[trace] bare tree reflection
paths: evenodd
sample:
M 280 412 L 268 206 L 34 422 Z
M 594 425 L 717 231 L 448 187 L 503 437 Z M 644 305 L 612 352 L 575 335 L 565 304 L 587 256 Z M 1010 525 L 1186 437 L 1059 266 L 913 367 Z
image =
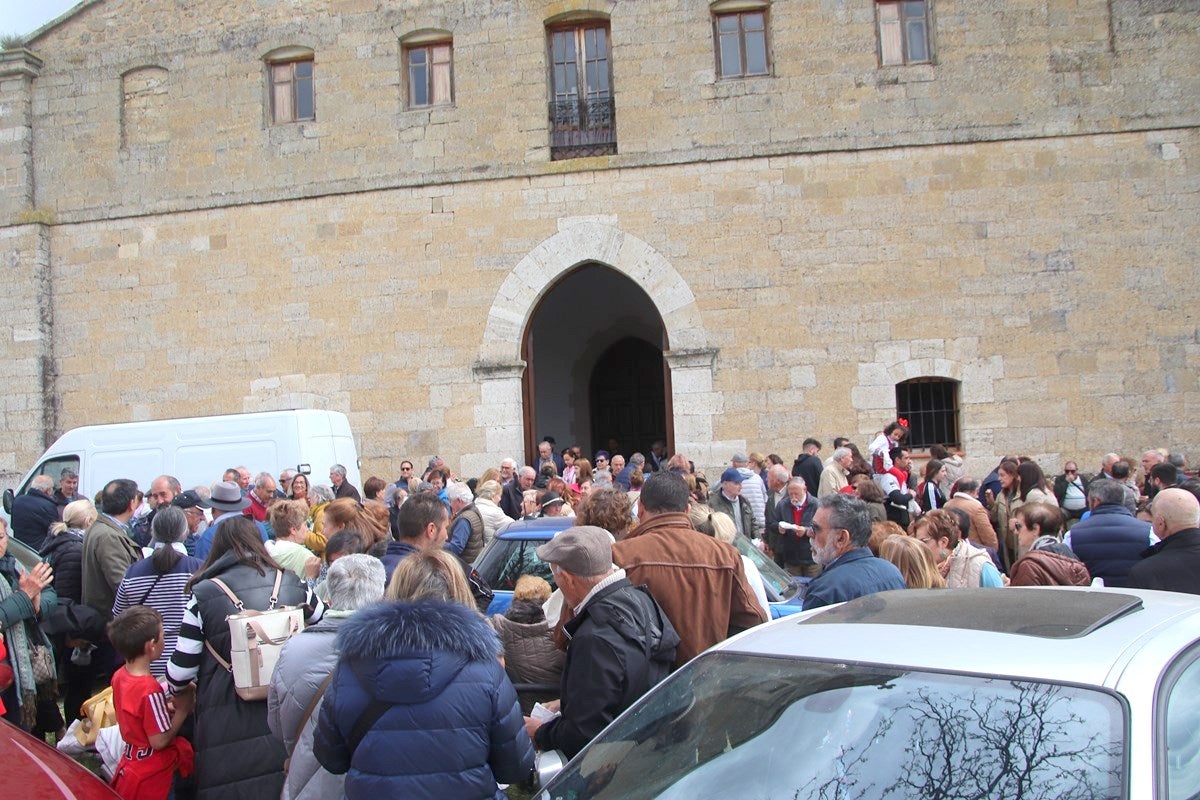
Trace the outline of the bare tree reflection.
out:
M 1087 730 L 1091 721 L 1074 711 L 1061 686 L 1011 682 L 1011 692 L 1000 695 L 989 693 L 966 696 L 940 696 L 925 688 L 917 692 L 915 698 L 878 726 L 874 736 L 860 748 L 846 747 L 831 769 L 834 774 L 822 776 L 797 789 L 792 800 L 842 800 L 869 797 L 921 798 L 925 800 L 1100 800 L 1119 796 L 1120 776 L 1113 765 L 1120 763 L 1120 746 L 1110 742 L 1106 731 Z M 871 749 L 883 741 L 898 719 L 909 734 L 904 759 L 880 751 L 881 763 L 873 770 Z M 878 780 L 885 777 L 890 785 L 880 791 Z

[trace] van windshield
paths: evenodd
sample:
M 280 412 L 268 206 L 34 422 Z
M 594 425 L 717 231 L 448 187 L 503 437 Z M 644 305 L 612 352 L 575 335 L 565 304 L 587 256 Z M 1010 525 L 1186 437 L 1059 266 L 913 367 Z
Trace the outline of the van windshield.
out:
M 40 465 L 36 472 L 29 476 L 29 480 L 38 475 L 49 475 L 54 481 L 56 490 L 62 487 L 62 474 L 64 470 L 69 470 L 77 479 L 79 475 L 80 463 L 79 457 L 75 455 L 70 455 L 47 460 Z M 28 481 L 22 486 L 21 493 L 25 492 L 28 487 Z M 78 493 L 78 484 L 74 492 Z

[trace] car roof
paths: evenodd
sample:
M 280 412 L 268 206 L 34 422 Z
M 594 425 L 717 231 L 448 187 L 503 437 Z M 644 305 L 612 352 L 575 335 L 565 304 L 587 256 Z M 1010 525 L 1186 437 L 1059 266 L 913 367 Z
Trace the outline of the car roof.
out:
M 503 539 L 550 539 L 557 533 L 574 525 L 575 517 L 544 517 L 530 520 L 516 520 L 499 532 L 496 537 Z
M 871 595 L 840 605 L 792 616 L 752 629 L 717 646 L 717 650 L 902 666 L 924 669 L 1111 685 L 1125 663 L 1153 637 L 1176 635 L 1183 646 L 1200 635 L 1200 596 L 1154 591 L 1076 587 L 1023 587 L 1002 589 L 902 590 Z

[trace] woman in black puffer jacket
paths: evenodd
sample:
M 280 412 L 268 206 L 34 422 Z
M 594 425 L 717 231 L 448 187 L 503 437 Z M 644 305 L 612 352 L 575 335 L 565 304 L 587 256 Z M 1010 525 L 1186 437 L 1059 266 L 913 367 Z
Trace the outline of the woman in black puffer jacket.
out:
M 84 534 L 97 517 L 97 511 L 91 500 L 81 499 L 69 503 L 63 510 L 63 521 L 53 524 L 40 549 L 41 554 L 53 570 L 53 585 L 59 599 L 68 598 L 75 604 L 82 603 L 82 567 Z

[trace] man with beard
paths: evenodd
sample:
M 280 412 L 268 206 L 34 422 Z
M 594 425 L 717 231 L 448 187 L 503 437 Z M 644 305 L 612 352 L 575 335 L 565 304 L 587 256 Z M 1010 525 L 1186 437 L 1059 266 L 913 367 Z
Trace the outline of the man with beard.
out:
M 812 556 L 823 572 L 810 583 L 803 607 L 804 611 L 883 591 L 908 588 L 897 567 L 890 562 L 874 556 L 867 544 L 871 534 L 871 524 L 868 510 L 862 500 L 840 493 L 820 498 L 810 529 Z

